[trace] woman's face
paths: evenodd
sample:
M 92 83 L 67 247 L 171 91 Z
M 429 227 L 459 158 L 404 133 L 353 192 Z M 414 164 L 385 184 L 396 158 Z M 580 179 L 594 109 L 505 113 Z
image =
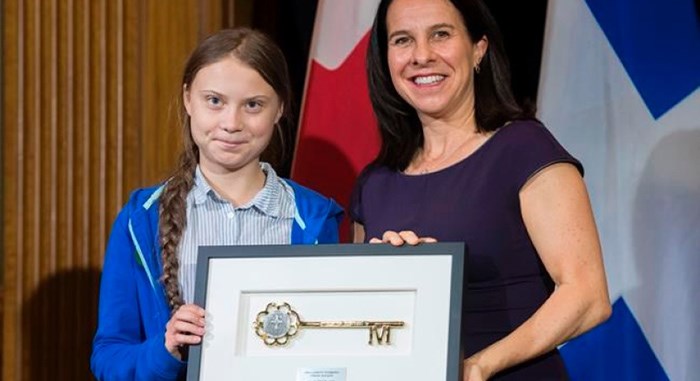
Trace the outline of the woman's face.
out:
M 228 57 L 200 69 L 189 88 L 185 88 L 183 94 L 185 108 L 190 118 L 192 138 L 199 149 L 199 162 L 203 170 L 219 173 L 236 171 L 251 165 L 258 165 L 260 156 L 269 143 L 277 122 L 282 114 L 282 107 L 279 98 L 272 87 L 253 69 L 232 56 Z
M 400 96 L 418 111 L 420 117 L 448 118 L 471 114 L 474 106 L 473 87 L 473 70 L 476 63 L 480 61 L 486 49 L 486 40 L 482 40 L 475 45 L 471 41 L 458 10 L 447 0 L 394 0 L 388 8 L 387 15 L 388 65 L 393 84 Z

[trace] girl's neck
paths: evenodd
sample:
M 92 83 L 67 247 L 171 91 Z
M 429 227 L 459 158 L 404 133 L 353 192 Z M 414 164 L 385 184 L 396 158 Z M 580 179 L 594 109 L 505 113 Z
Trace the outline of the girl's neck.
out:
M 258 161 L 256 161 L 234 171 L 220 171 L 212 170 L 204 166 L 200 165 L 201 172 L 212 188 L 216 191 L 218 195 L 230 202 L 235 206 L 243 205 L 251 201 L 264 187 L 266 176 Z

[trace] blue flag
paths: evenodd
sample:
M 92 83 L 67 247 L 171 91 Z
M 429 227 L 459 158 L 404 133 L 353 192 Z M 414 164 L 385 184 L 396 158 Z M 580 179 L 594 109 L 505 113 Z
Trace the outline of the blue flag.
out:
M 564 345 L 560 350 L 573 380 L 693 380 L 700 378 L 700 176 L 700 14 L 695 0 L 553 0 L 549 2 L 539 97 L 540 117 L 569 151 L 582 161 L 586 169 L 586 179 L 600 233 L 614 314 L 607 323 Z

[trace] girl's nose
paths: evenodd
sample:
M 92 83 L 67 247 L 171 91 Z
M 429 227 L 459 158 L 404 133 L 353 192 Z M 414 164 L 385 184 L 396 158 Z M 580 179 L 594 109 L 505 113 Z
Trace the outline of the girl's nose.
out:
M 237 131 L 241 129 L 241 123 L 239 113 L 232 107 L 222 114 L 222 118 L 220 122 L 220 128 L 228 133 L 232 133 Z

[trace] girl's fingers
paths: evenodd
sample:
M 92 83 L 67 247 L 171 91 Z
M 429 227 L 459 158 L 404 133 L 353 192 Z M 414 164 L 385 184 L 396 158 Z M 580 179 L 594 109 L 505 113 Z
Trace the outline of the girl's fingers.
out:
M 203 326 L 196 325 L 188 322 L 182 321 L 178 321 L 173 324 L 173 330 L 175 334 L 183 333 L 193 335 L 198 335 L 200 336 L 204 334 L 205 330 Z
M 202 336 L 198 335 L 190 335 L 182 333 L 180 333 L 175 335 L 175 342 L 177 346 L 198 344 L 202 341 Z

